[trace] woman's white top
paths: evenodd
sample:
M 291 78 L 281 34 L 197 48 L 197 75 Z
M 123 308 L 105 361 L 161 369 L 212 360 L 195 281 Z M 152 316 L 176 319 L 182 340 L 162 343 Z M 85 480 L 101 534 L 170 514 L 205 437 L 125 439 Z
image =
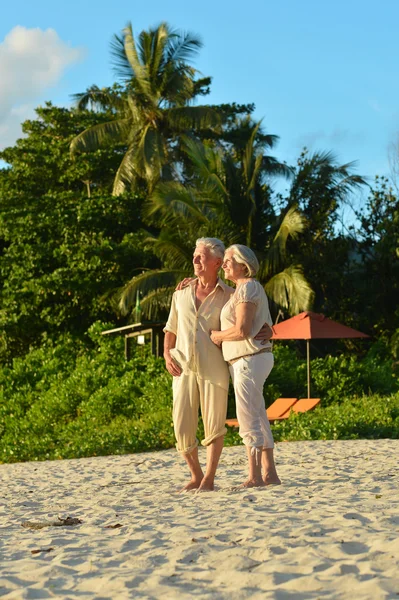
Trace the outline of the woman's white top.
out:
M 224 306 L 221 312 L 221 330 L 228 329 L 236 324 L 236 308 L 238 304 L 247 302 L 255 304 L 256 308 L 250 332 L 249 337 L 244 340 L 238 341 L 223 341 L 222 346 L 223 356 L 226 361 L 253 354 L 273 346 L 269 340 L 265 345 L 260 341 L 254 339 L 262 327 L 266 323 L 272 326 L 272 321 L 267 296 L 261 284 L 255 280 L 251 280 L 238 286 L 235 292 L 230 298 Z

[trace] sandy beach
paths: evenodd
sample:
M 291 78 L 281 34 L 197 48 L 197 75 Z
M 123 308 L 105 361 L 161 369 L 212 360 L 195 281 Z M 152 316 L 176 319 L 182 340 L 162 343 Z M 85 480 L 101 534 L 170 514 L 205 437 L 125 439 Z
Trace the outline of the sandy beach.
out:
M 174 450 L 142 454 L 70 460 L 0 465 L 1 493 L 0 522 L 0 597 L 17 600 L 25 598 L 94 598 L 98 600 L 120 600 L 133 598 L 288 599 L 334 598 L 344 600 L 399 598 L 399 440 L 361 440 L 279 443 L 276 449 L 276 459 L 283 486 L 238 491 L 235 487 L 244 480 L 246 467 L 243 447 L 226 448 L 222 455 L 216 493 L 177 493 L 176 489 L 186 481 L 185 465 Z

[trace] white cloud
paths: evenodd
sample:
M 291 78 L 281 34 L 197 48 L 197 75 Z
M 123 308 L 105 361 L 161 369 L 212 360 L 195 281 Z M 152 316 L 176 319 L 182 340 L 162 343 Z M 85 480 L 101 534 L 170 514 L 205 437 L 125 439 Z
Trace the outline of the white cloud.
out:
M 53 29 L 42 30 L 38 28 L 28 29 L 21 26 L 15 26 L 6 36 L 0 46 L 0 148 L 12 143 L 21 134 L 20 123 L 24 120 L 32 116 L 35 102 L 42 98 L 45 91 L 54 86 L 59 82 L 66 68 L 82 58 L 83 54 L 81 49 L 73 48 L 63 41 Z
M 366 138 L 364 132 L 356 132 L 337 127 L 330 132 L 319 130 L 314 132 L 310 132 L 302 135 L 297 138 L 295 144 L 299 148 L 303 148 L 305 145 L 309 150 L 314 150 L 316 145 L 322 146 L 322 149 L 334 149 L 334 147 L 344 146 L 348 144 L 355 144 L 355 145 L 364 143 Z

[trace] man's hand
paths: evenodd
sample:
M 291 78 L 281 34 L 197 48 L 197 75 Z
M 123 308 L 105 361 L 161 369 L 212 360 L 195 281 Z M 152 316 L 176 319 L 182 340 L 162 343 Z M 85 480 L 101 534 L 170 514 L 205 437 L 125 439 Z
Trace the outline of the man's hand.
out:
M 190 278 L 185 278 L 180 282 L 178 284 L 175 289 L 175 291 L 180 291 L 189 285 L 192 281 L 196 280 L 195 276 Z
M 175 377 L 180 376 L 182 372 L 180 366 L 176 363 L 168 351 L 164 353 L 165 364 L 166 368 L 171 375 Z
M 222 343 L 222 342 L 219 338 L 220 331 L 212 330 L 210 336 L 213 343 L 219 347 L 221 347 Z
M 265 323 L 254 339 L 262 342 L 262 345 L 266 344 L 270 339 L 272 337 L 273 333 L 272 327 L 271 327 L 266 323 Z

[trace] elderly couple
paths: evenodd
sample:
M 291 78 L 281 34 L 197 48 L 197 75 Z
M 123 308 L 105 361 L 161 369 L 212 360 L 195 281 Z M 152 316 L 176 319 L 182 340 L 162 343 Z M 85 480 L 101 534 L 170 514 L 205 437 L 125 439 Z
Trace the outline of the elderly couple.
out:
M 266 413 L 263 395 L 263 385 L 273 366 L 273 355 L 270 341 L 272 324 L 266 295 L 262 286 L 254 277 L 260 265 L 251 249 L 242 245 L 233 245 L 225 251 L 223 243 L 216 238 L 199 238 L 196 243 L 193 259 L 195 277 L 185 287 L 183 282 L 173 296 L 170 313 L 165 329 L 164 356 L 167 370 L 173 377 L 173 419 L 178 451 L 184 456 L 191 473 L 191 479 L 181 491 L 193 490 L 210 491 L 214 490 L 214 478 L 223 447 L 230 371 L 234 386 L 239 432 L 247 449 L 249 474 L 242 487 L 255 487 L 280 483 L 273 459 L 273 438 Z M 201 443 L 207 447 L 207 459 L 205 475 L 199 463 L 196 433 L 200 406 L 206 438 Z M 221 266 L 226 278 L 235 284 L 235 289 L 226 285 L 217 275 Z

